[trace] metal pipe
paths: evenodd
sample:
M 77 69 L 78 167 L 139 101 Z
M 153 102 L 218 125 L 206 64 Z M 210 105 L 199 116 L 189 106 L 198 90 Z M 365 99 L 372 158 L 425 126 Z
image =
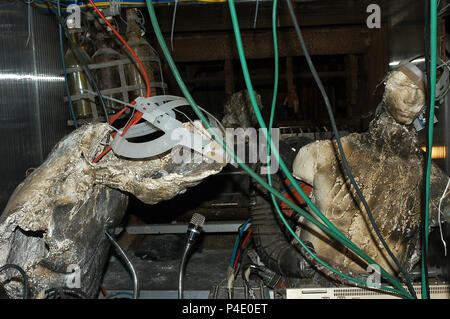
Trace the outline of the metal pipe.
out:
M 126 255 L 124 251 L 117 242 L 108 231 L 105 231 L 105 233 L 108 238 L 116 249 L 120 256 L 122 257 L 131 273 L 133 280 L 134 287 L 133 288 L 133 299 L 138 299 L 139 297 L 139 283 L 135 269 L 128 257 Z

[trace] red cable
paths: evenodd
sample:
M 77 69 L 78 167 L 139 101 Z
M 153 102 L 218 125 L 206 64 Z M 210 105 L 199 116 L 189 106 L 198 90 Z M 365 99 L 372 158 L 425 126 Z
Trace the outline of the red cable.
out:
M 100 11 L 92 0 L 88 0 L 97 13 L 119 39 L 127 48 L 138 64 L 141 70 L 145 80 L 146 84 L 147 93 L 146 93 L 145 97 L 150 97 L 151 95 L 150 84 L 148 76 L 146 71 L 142 63 L 136 54 L 130 46 L 109 22 Z M 129 128 L 137 123 L 142 117 L 142 113 L 137 112 L 132 119 L 124 129 L 121 135 L 122 137 Z M 122 113 L 129 109 L 126 105 L 122 110 L 115 114 L 110 120 L 109 124 L 113 124 Z M 96 163 L 111 150 L 111 146 L 109 146 L 92 162 Z M 114 138 L 115 133 L 111 134 Z M 131 104 L 135 104 L 134 100 Z
M 95 4 L 92 0 L 88 0 L 97 13 L 108 26 L 120 40 L 127 48 L 130 52 L 133 57 L 134 57 L 142 71 L 146 84 L 147 89 L 147 93 L 144 97 L 150 97 L 151 95 L 150 85 L 148 76 L 142 63 L 135 53 L 125 40 L 123 38 L 109 22 L 99 10 Z
M 109 124 L 113 124 L 118 118 L 119 116 L 127 110 L 128 110 L 128 108 L 126 105 L 124 108 L 115 114 L 110 119 Z
M 142 113 L 138 111 L 133 117 L 124 129 L 121 135 L 122 136 L 125 134 L 130 127 L 138 123 L 141 119 L 143 115 Z M 109 146 L 92 162 L 95 163 L 96 163 L 111 150 L 111 146 Z M 110 120 L 110 124 L 115 121 L 115 119 L 111 118 L 112 122 Z M 126 107 L 119 112 L 119 113 L 124 111 Z M 115 132 L 112 134 L 114 138 Z
M 130 46 L 109 22 L 100 11 L 92 0 L 88 0 L 97 13 L 119 39 L 127 48 L 138 64 L 141 70 L 145 80 L 146 84 L 147 93 L 146 93 L 145 97 L 150 97 L 151 95 L 150 84 L 148 76 L 146 71 L 142 63 L 136 54 Z M 138 123 L 141 119 L 143 115 L 141 112 L 137 112 L 132 119 L 124 129 L 121 135 L 122 137 L 130 127 Z M 110 120 L 109 124 L 113 124 L 122 113 L 129 109 L 126 105 L 122 110 L 115 114 Z M 111 150 L 111 146 L 109 146 L 92 162 L 96 163 Z M 115 133 L 111 134 L 114 138 Z M 134 100 L 131 104 L 135 104 Z
M 100 285 L 101 290 L 105 298 L 106 296 L 107 298 L 108 294 L 106 290 L 103 285 Z
M 146 71 L 142 63 L 136 54 L 130 46 L 109 22 L 100 11 L 92 0 L 88 0 L 97 13 L 119 39 L 127 48 L 138 64 L 141 70 L 144 77 L 146 83 L 146 87 L 147 91 L 145 97 L 150 97 L 151 95 L 150 84 L 148 76 Z M 130 127 L 138 123 L 142 117 L 143 113 L 137 112 L 132 119 L 124 129 L 121 135 L 122 137 Z M 110 151 L 111 147 L 112 146 L 108 146 L 94 161 L 95 164 L 97 162 Z M 123 109 L 112 117 L 109 124 L 111 124 L 124 112 L 129 109 L 125 106 Z M 135 104 L 134 100 L 131 104 Z M 116 134 L 112 134 L 113 136 Z
M 241 246 L 241 249 L 245 249 L 244 248 L 252 232 L 252 229 L 251 229 L 246 236 Z M 235 261 L 234 266 L 233 264 L 233 269 L 235 269 L 239 259 L 240 255 L 240 251 L 238 251 Z

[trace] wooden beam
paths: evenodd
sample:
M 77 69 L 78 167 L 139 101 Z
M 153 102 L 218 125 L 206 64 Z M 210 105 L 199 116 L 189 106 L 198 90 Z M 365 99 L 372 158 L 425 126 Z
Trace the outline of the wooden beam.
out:
M 357 26 L 342 26 L 344 27 L 310 28 L 304 28 L 303 35 L 310 54 L 317 55 L 360 54 L 369 52 L 370 34 L 365 27 Z M 205 32 L 203 33 L 192 33 L 175 36 L 174 42 L 176 42 L 178 48 L 183 48 L 173 52 L 174 61 L 179 62 L 212 61 L 232 59 L 238 58 L 234 35 L 230 32 Z M 242 39 L 247 59 L 254 59 L 273 58 L 273 44 L 272 33 L 269 29 L 262 31 L 256 31 L 242 32 Z M 297 36 L 294 30 L 278 30 L 279 53 L 280 57 L 295 56 L 299 56 L 303 55 Z M 165 41 L 169 41 L 168 35 Z
M 301 27 L 312 26 L 339 25 L 365 25 L 368 14 L 366 10 L 368 4 L 379 4 L 382 12 L 382 21 L 386 22 L 391 13 L 399 11 L 405 3 L 411 7 L 406 1 L 378 0 L 365 1 L 345 0 L 338 1 L 331 0 L 327 1 L 293 1 L 295 14 Z M 195 5 L 179 1 L 175 26 L 175 35 L 179 32 L 216 31 L 223 31 L 232 30 L 232 25 L 228 3 L 212 3 Z M 256 5 L 255 1 L 241 2 L 235 1 L 240 30 L 253 29 Z M 171 33 L 174 9 L 172 4 L 155 5 L 155 9 L 162 32 Z M 256 29 L 270 29 L 272 21 L 272 1 L 259 1 Z M 285 1 L 279 1 L 277 8 L 277 28 L 294 27 Z

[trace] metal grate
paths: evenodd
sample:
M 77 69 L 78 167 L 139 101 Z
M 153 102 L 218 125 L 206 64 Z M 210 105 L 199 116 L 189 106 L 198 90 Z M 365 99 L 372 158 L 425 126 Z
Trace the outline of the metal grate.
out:
M 120 80 L 120 87 L 104 89 L 99 91 L 103 95 L 109 95 L 119 93 L 122 95 L 122 101 L 130 104 L 129 96 L 129 92 L 140 89 L 145 89 L 146 87 L 144 83 L 140 85 L 128 85 L 125 73 L 125 66 L 134 63 L 128 58 L 117 60 L 92 64 L 86 66 L 91 70 L 96 70 L 106 68 L 115 67 L 118 69 Z M 98 115 L 95 105 L 95 95 L 88 93 L 81 94 L 77 94 L 71 95 L 72 102 L 75 102 L 82 99 L 86 99 L 90 100 L 93 112 L 93 118 L 85 121 L 85 122 L 103 120 Z M 154 62 L 161 63 L 159 57 L 153 56 L 140 57 L 141 62 Z M 156 88 L 167 89 L 167 84 L 164 82 L 150 82 L 150 88 Z M 81 67 L 74 68 L 67 68 L 67 74 L 83 71 Z M 69 120 L 67 125 L 73 125 L 73 121 Z M 68 98 L 65 96 L 63 101 L 67 102 Z M 93 90 L 88 82 L 89 90 Z

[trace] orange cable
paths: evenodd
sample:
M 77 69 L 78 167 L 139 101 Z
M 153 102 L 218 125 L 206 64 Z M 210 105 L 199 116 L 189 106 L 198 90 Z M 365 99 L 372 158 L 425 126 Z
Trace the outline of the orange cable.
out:
M 100 11 L 92 0 L 88 0 L 96 12 L 114 33 L 119 39 L 127 48 L 138 64 L 141 70 L 145 80 L 146 84 L 146 89 L 147 91 L 145 97 L 151 97 L 150 82 L 147 73 L 142 63 L 136 54 L 133 50 L 125 40 L 118 32 L 109 22 Z M 123 136 L 129 128 L 137 123 L 142 117 L 142 113 L 137 112 L 133 118 L 125 128 L 120 136 Z M 129 109 L 126 105 L 122 110 L 115 114 L 110 120 L 109 124 L 113 124 L 116 119 L 124 112 Z M 93 161 L 96 163 L 111 150 L 111 146 L 109 146 Z M 134 100 L 132 103 L 133 104 L 137 103 Z M 112 134 L 113 136 L 116 134 Z

